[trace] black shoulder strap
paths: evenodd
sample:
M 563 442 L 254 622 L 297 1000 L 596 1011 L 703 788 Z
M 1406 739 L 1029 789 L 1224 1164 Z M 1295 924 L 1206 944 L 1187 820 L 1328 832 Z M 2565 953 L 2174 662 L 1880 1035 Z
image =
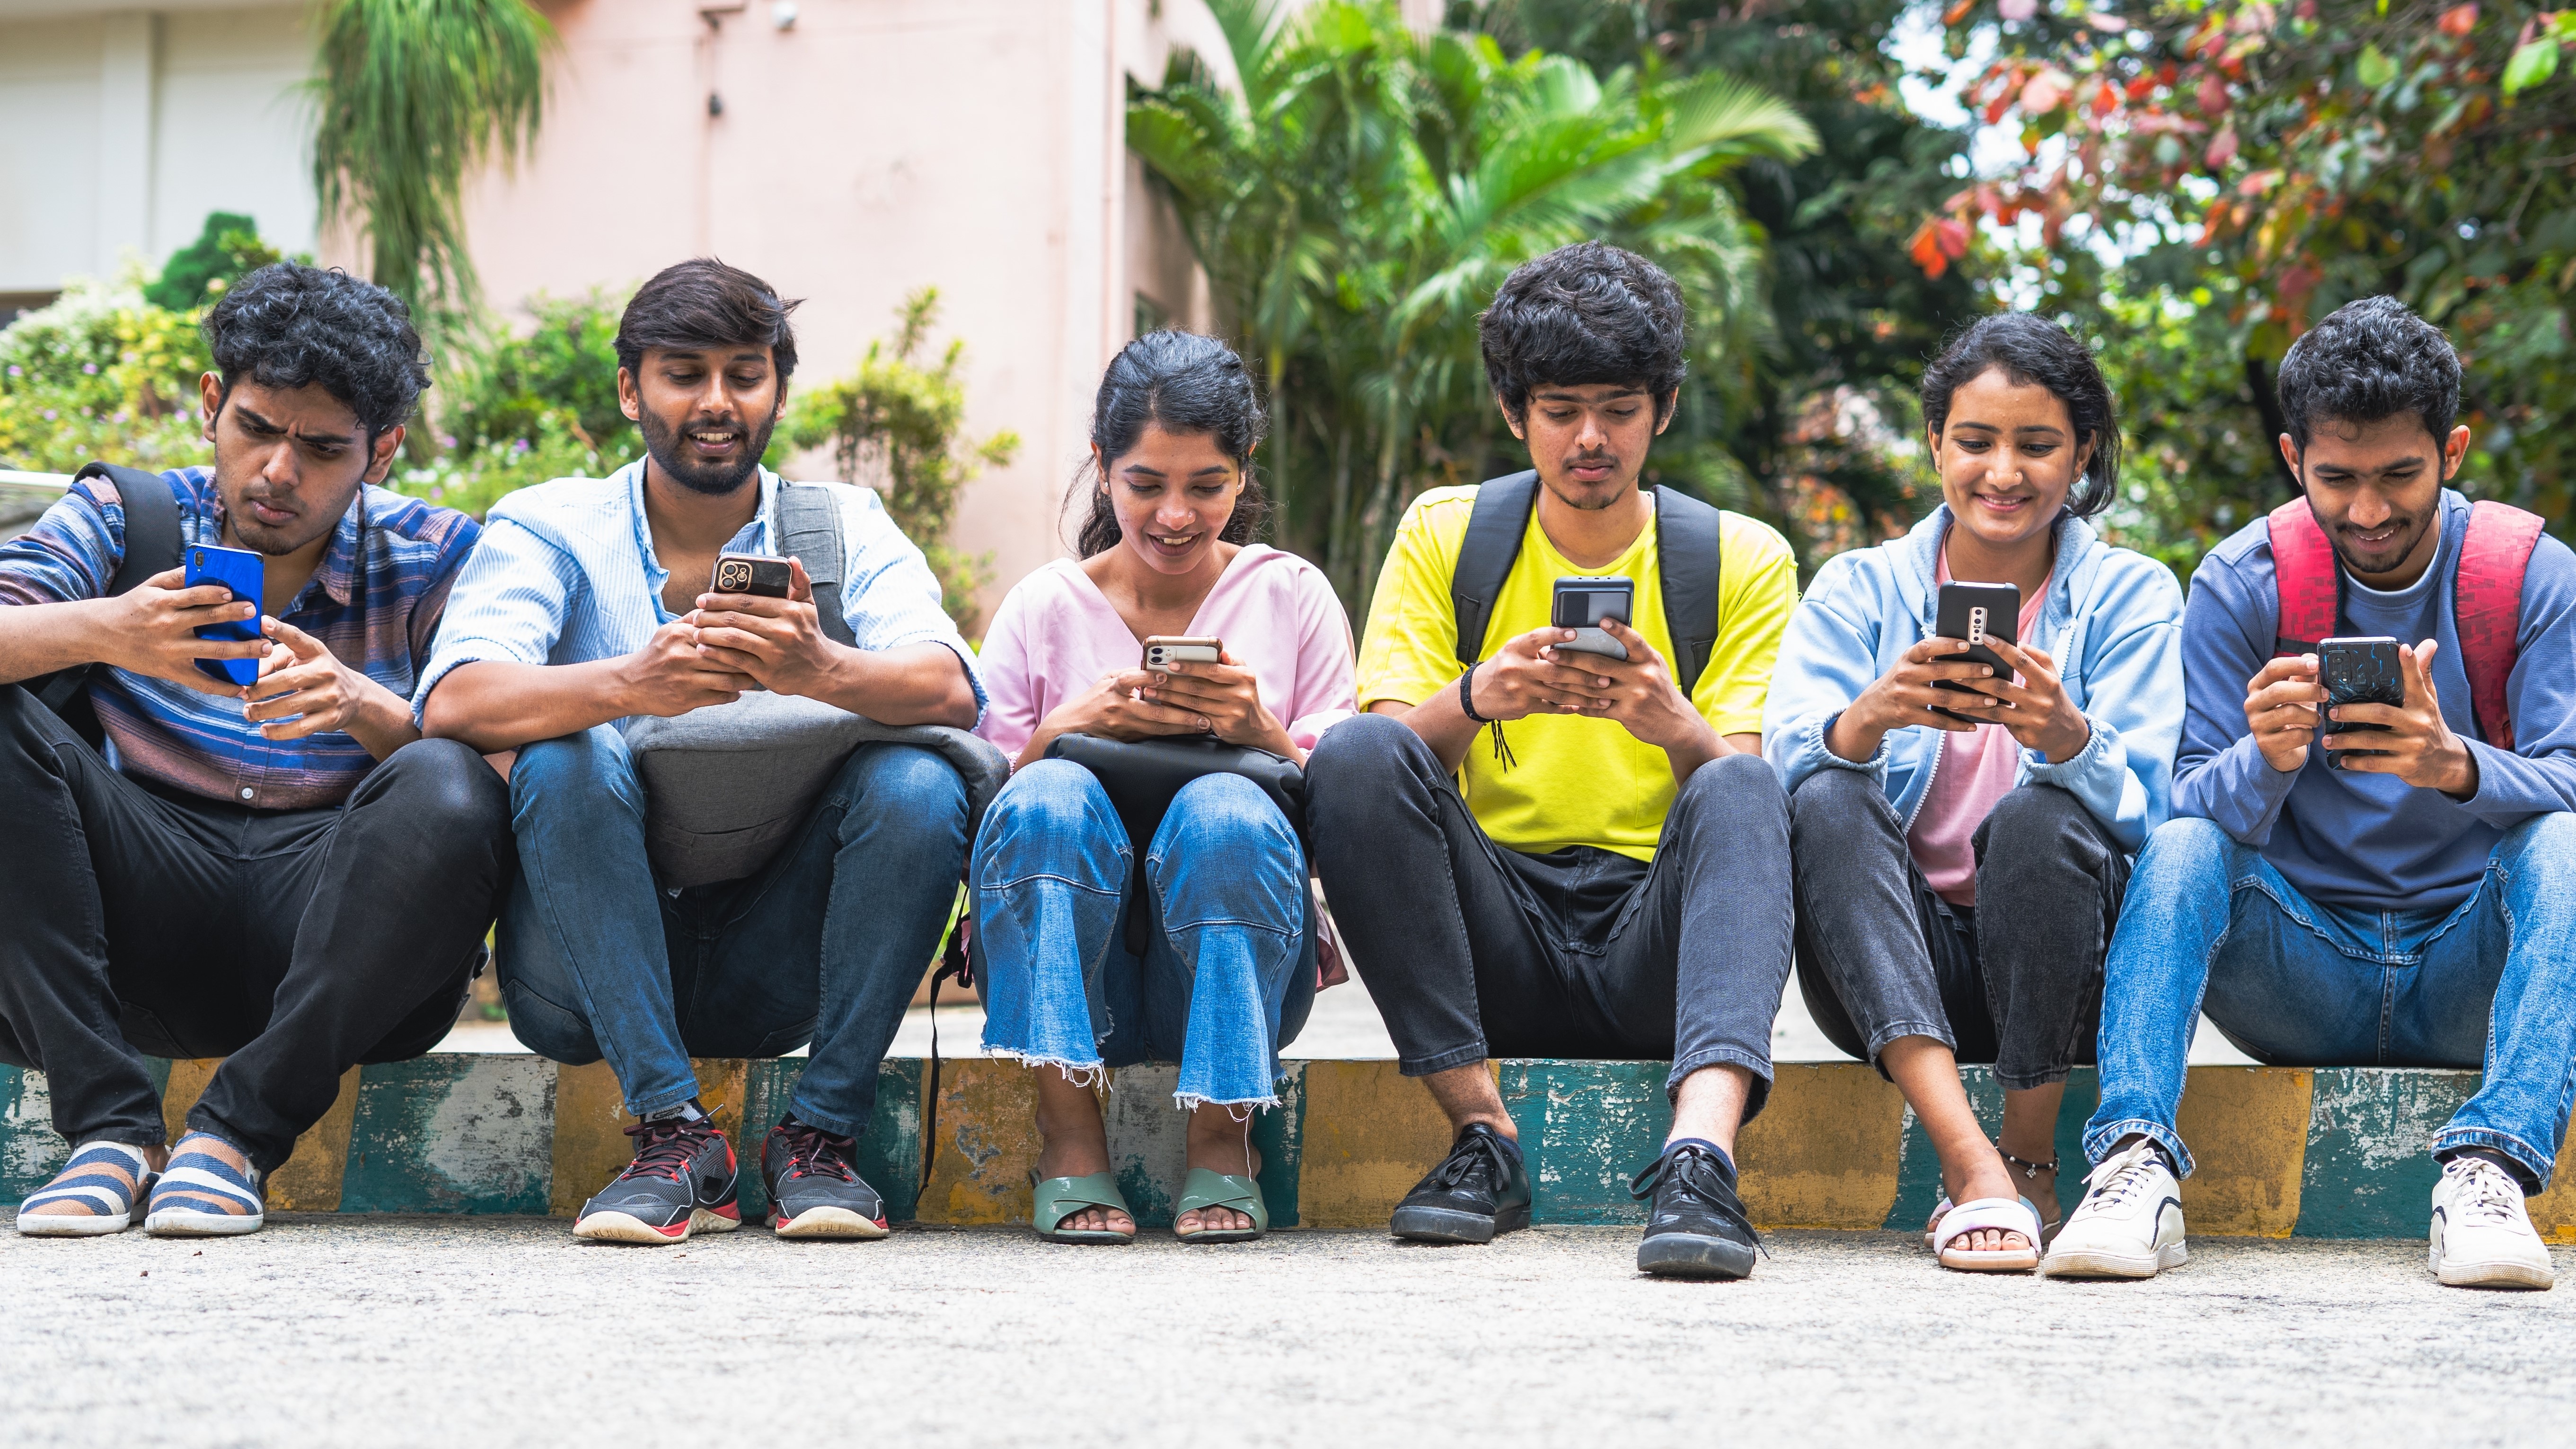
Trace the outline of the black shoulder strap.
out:
M 1677 684 L 1686 698 L 1692 694 L 1709 661 L 1719 629 L 1721 514 L 1716 507 L 1659 484 L 1654 489 L 1662 599 L 1674 654 L 1672 664 Z
M 106 592 L 108 596 L 121 595 L 181 563 L 183 546 L 179 503 L 166 478 L 154 472 L 92 461 L 75 473 L 74 483 L 102 476 L 115 484 L 125 522 L 124 553 Z M 86 689 L 104 666 L 86 664 L 26 682 L 42 702 L 95 748 L 103 746 L 104 732 L 89 701 Z
M 827 638 L 846 647 L 855 647 L 855 637 L 848 624 L 842 597 L 842 574 L 845 552 L 840 506 L 830 487 L 782 482 L 777 495 L 778 529 L 786 553 L 802 562 L 812 587 L 819 626 Z
M 1494 606 L 1520 550 L 1539 486 L 1536 470 L 1529 470 L 1485 482 L 1479 487 L 1452 577 L 1451 589 L 1456 627 L 1455 653 L 1462 664 L 1478 661 Z

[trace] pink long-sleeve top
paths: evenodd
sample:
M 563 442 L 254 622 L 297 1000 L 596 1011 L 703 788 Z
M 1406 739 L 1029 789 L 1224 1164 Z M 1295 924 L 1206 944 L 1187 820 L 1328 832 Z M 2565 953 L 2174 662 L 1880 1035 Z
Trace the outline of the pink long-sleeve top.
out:
M 1240 549 L 1204 599 L 1186 634 L 1221 638 L 1228 653 L 1255 672 L 1262 702 L 1301 749 L 1311 749 L 1326 728 L 1355 712 L 1354 645 L 1348 618 L 1320 570 L 1293 554 L 1255 543 Z M 978 657 L 991 702 L 976 732 L 1015 759 L 1046 716 L 1111 673 L 1140 667 L 1140 640 L 1077 562 L 1059 559 L 1019 582 L 1000 605 Z

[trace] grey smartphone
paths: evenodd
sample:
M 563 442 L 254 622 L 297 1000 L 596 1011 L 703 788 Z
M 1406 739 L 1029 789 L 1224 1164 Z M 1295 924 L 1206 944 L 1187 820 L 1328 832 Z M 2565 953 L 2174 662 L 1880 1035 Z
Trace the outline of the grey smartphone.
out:
M 2398 640 L 2385 637 L 2349 637 L 2323 640 L 2318 647 L 2319 679 L 2327 691 L 2326 707 L 2362 703 L 2404 705 L 2404 685 Z M 2321 717 L 2319 734 L 2388 730 L 2385 724 L 2370 722 L 2340 722 Z M 2345 769 L 2344 755 L 2383 753 L 2378 751 L 2325 751 L 2329 768 Z
M 1963 640 L 1971 646 L 1963 655 L 1945 656 L 1988 665 L 1996 670 L 1997 677 L 2009 677 L 2012 671 L 2002 658 L 1984 645 L 1990 637 L 2017 644 L 2017 628 L 2021 602 L 2018 586 L 2007 583 L 1950 582 L 1939 587 L 1936 617 L 1936 637 Z M 1935 687 L 1961 693 L 1984 693 L 1964 683 L 1941 679 Z M 1992 722 L 1936 707 L 1933 712 L 1967 723 Z
M 792 576 L 788 559 L 748 554 L 724 553 L 717 558 L 711 581 L 711 592 L 785 599 L 790 593 Z
M 1562 650 L 1593 653 L 1625 661 L 1630 657 L 1624 645 L 1598 626 L 1605 617 L 1632 627 L 1633 580 L 1625 576 L 1566 576 L 1555 579 L 1551 610 L 1552 627 L 1576 630 L 1576 639 L 1556 646 Z
M 1220 663 L 1222 654 L 1222 640 L 1216 637 L 1172 636 L 1147 636 L 1143 643 L 1142 665 L 1149 670 L 1162 670 L 1169 664 L 1179 662 Z

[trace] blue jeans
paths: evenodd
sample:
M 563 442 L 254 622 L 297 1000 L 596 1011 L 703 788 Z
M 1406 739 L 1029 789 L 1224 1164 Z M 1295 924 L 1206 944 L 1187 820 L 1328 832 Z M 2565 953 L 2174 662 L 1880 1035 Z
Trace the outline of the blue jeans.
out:
M 2298 893 L 2261 855 L 2206 819 L 2173 819 L 2154 832 L 2138 861 L 2107 964 L 2099 1043 L 2101 1102 L 2085 1133 L 2086 1152 L 2097 1163 L 2125 1136 L 2141 1133 L 2166 1148 L 2186 1175 L 2193 1164 L 2174 1127 L 2189 1045 L 2201 1011 L 2237 1046 L 2267 1065 L 2484 1067 L 2482 1086 L 2433 1140 L 2433 1153 L 2483 1146 L 2508 1155 L 2529 1175 L 2528 1188 L 2546 1183 L 2569 1118 L 2576 1042 L 2576 815 L 2556 811 L 2531 818 L 2504 835 L 2470 897 L 2450 910 L 2369 912 L 2319 906 Z
M 1236 776 L 1207 775 L 1182 787 L 1155 833 L 1144 864 L 1153 918 L 1142 958 L 1127 948 L 1125 925 L 1134 870 L 1132 845 L 1104 789 L 1086 769 L 1065 760 L 1041 760 L 1019 770 L 986 813 L 975 854 L 975 955 L 986 1010 L 985 1049 L 1072 1076 L 1148 1060 L 1179 1060 L 1178 1104 L 1275 1105 L 1279 1047 L 1302 1028 L 1314 991 L 1314 935 L 1302 851 L 1287 821 L 1259 788 Z
M 521 869 L 503 904 L 498 930 L 498 976 L 515 1034 L 537 1053 L 569 1065 L 609 1059 L 631 1114 L 640 1116 L 688 1101 L 699 1091 L 689 1057 L 773 1057 L 811 1041 L 811 1058 L 790 1105 L 797 1119 L 837 1134 L 861 1135 L 874 1104 L 880 1062 L 933 956 L 952 909 L 966 851 L 964 783 L 934 751 L 886 742 L 861 745 L 819 797 L 803 827 L 760 872 L 740 881 L 663 891 L 646 861 L 644 796 L 621 734 L 611 725 L 522 749 L 509 781 Z

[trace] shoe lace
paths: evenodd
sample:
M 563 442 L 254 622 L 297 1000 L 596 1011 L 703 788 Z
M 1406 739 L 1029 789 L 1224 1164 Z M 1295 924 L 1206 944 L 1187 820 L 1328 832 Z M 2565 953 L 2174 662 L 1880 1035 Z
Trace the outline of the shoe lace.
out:
M 2463 1158 L 2446 1169 L 2461 1179 L 2462 1195 L 2455 1204 L 2454 1217 L 2462 1225 L 2509 1226 L 2523 1197 L 2519 1188 L 2505 1171 L 2494 1163 L 2480 1158 Z
M 835 1135 L 804 1123 L 787 1123 L 779 1128 L 789 1147 L 789 1162 L 783 1178 L 792 1179 L 812 1174 L 831 1177 L 845 1182 L 858 1180 L 848 1156 L 855 1148 L 854 1138 Z
M 1447 1157 L 1432 1174 L 1432 1181 L 1445 1190 L 1460 1189 L 1481 1175 L 1498 1187 L 1510 1181 L 1510 1163 L 1498 1138 L 1490 1132 L 1478 1130 L 1462 1134 Z
M 2151 1147 L 2105 1161 L 2088 1175 L 2091 1197 L 2105 1209 L 2118 1208 L 2130 1198 L 2144 1192 L 2158 1159 Z
M 1700 1147 L 1684 1146 L 1666 1153 L 1632 1179 L 1629 1188 L 1633 1199 L 1645 1200 L 1655 1196 L 1659 1188 L 1669 1186 L 1673 1193 L 1692 1202 L 1720 1220 L 1743 1231 L 1766 1258 L 1769 1254 L 1716 1159 Z
M 715 1131 L 711 1118 L 694 1121 L 668 1120 L 639 1122 L 623 1130 L 626 1135 L 641 1139 L 635 1155 L 617 1181 L 656 1176 L 676 1183 L 686 1178 L 692 1161 Z

